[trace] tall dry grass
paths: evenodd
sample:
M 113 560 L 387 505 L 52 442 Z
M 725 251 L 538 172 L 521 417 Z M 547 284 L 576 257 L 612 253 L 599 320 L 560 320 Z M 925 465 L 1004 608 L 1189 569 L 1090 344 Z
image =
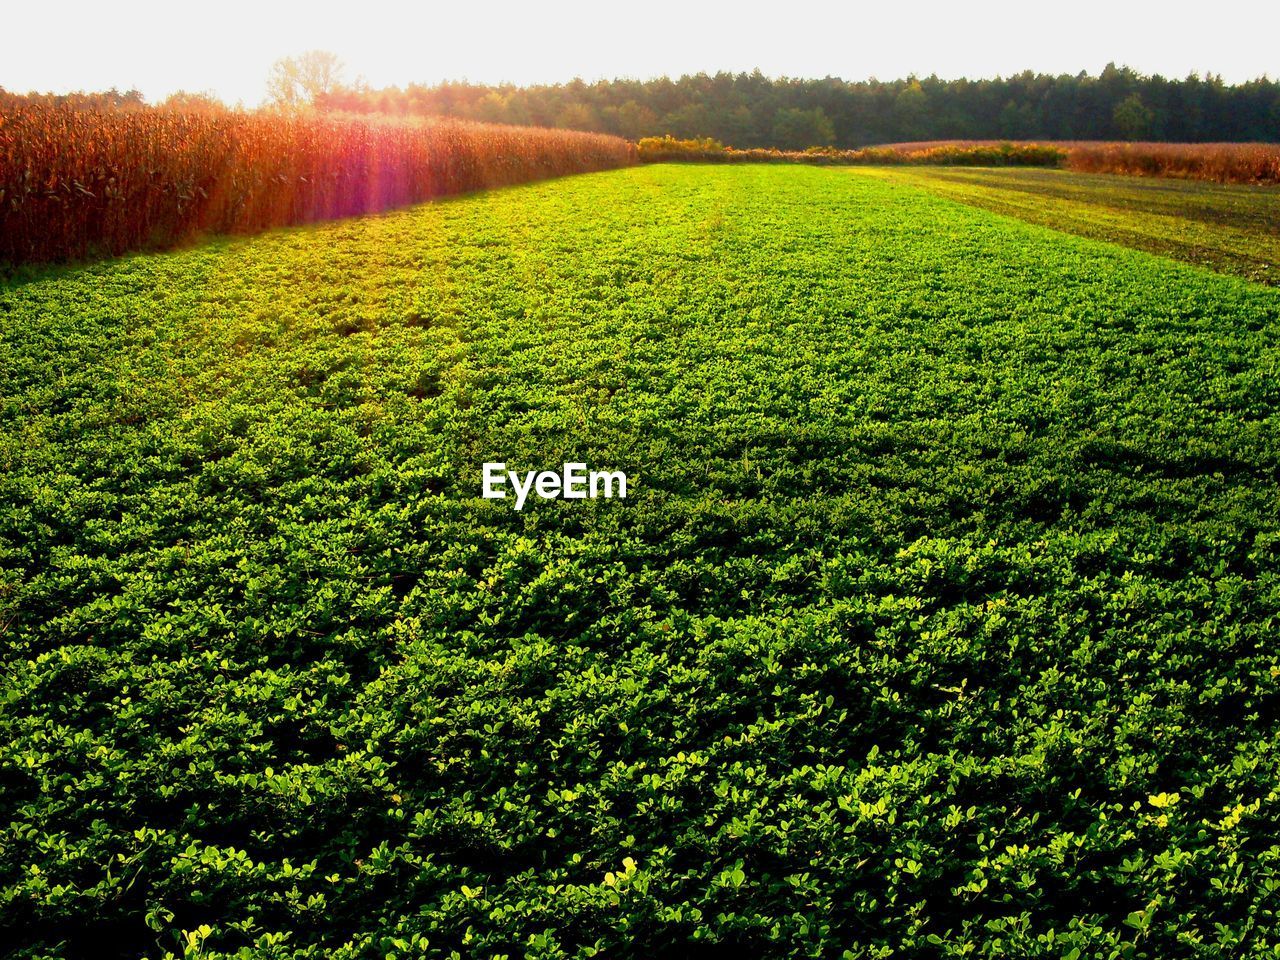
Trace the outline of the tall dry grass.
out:
M 0 261 L 17 264 L 73 260 L 169 246 L 206 233 L 239 233 L 379 211 L 444 195 L 635 163 L 636 148 L 618 137 L 577 132 L 475 124 L 457 121 L 399 121 L 225 112 L 185 112 L 160 109 L 98 110 L 17 100 L 0 104 Z
M 1191 179 L 1231 183 L 1280 184 L 1280 144 L 1248 143 L 1205 143 L 1201 144 L 1150 142 L 1054 141 L 1042 145 L 1060 149 L 1064 154 L 1063 167 L 1080 172 Z M 907 155 L 934 150 L 991 147 L 1001 145 L 1000 141 L 954 141 L 924 141 L 890 144 L 871 149 L 892 151 Z M 1015 146 L 1032 145 L 1018 141 Z
M 1060 167 L 1081 172 L 1194 179 L 1231 183 L 1280 184 L 1280 144 L 1224 143 L 1210 144 L 1146 143 L 1083 141 L 1049 141 L 947 140 L 895 143 L 850 150 L 814 147 L 806 151 L 782 151 L 770 149 L 734 149 L 713 140 L 680 140 L 670 137 L 641 139 L 638 149 L 641 162 L 795 162 L 821 164 L 899 164 Z
M 1191 144 L 1151 143 L 1080 143 L 1069 146 L 1067 167 L 1076 171 L 1206 180 L 1224 183 L 1280 183 L 1280 144 L 1226 143 Z

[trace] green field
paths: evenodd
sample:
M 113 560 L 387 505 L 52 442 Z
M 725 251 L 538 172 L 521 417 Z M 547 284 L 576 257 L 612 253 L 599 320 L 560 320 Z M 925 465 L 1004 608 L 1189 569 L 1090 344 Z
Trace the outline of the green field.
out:
M 0 950 L 14 957 L 576 957 L 1091 958 L 1276 957 L 1280 946 L 1280 290 L 1003 217 L 870 172 L 790 166 L 648 166 L 487 193 L 385 215 L 47 273 L 0 289 Z M 482 462 L 539 470 L 575 460 L 629 473 L 627 500 L 482 501 Z
M 1154 253 L 1272 285 L 1280 285 L 1280 189 L 1236 184 L 1226 185 L 1197 181 L 1074 173 L 1066 171 L 1010 168 L 960 169 L 913 167 L 880 169 L 877 174 L 899 183 L 922 187 L 946 197 L 1045 226 Z

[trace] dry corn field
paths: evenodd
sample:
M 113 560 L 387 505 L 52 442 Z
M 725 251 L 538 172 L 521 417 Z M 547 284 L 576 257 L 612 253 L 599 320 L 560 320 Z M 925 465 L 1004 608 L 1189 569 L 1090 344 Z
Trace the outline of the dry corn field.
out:
M 1067 169 L 1087 173 L 1103 173 L 1202 180 L 1224 183 L 1280 183 L 1280 143 L 1185 143 L 1086 141 L 1007 142 L 984 140 L 944 140 L 889 144 L 875 150 L 890 150 L 911 156 L 932 151 L 1005 146 L 1016 148 L 1042 147 L 1061 150 L 1065 155 L 1062 165 Z
M 454 121 L 426 122 L 302 117 L 237 112 L 189 113 L 160 110 L 97 111 L 39 104 L 10 104 L 0 108 L 0 261 L 14 264 L 64 261 L 169 246 L 203 234 L 244 232 L 379 211 L 440 196 L 569 174 L 621 167 L 635 162 L 635 147 L 618 137 L 570 131 L 485 125 Z
M 1180 144 L 1158 143 L 1081 143 L 1070 146 L 1067 167 L 1080 172 L 1107 173 L 1209 180 L 1225 183 L 1280 183 L 1280 144 L 1233 143 Z

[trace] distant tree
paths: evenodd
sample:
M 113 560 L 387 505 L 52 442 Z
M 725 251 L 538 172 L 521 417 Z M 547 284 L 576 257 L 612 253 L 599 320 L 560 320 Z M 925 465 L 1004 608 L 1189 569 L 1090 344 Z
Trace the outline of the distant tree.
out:
M 927 121 L 928 107 L 928 97 L 919 81 L 912 76 L 907 85 L 894 98 L 893 113 L 898 126 L 899 138 L 905 141 L 930 139 Z
M 664 133 L 670 134 L 678 138 L 696 138 L 710 135 L 715 118 L 711 110 L 705 103 L 693 102 L 685 105 L 667 114 L 662 123 Z
M 716 129 L 712 131 L 722 142 L 735 146 L 745 146 L 756 145 L 760 140 L 754 115 L 748 106 L 741 104 L 718 116 Z
M 140 91 L 135 88 L 132 88 L 119 95 L 118 106 L 126 109 L 133 108 L 139 108 L 146 105 L 145 99 Z
M 584 131 L 599 130 L 599 122 L 594 112 L 587 104 L 571 102 L 560 111 L 556 118 L 555 126 L 559 128 Z
M 506 97 L 501 93 L 495 90 L 485 94 L 475 105 L 472 111 L 472 118 L 478 121 L 490 123 L 508 123 L 508 102 Z
M 212 92 L 190 92 L 179 90 L 169 95 L 160 105 L 166 108 L 194 113 L 217 113 L 227 109 L 226 105 Z
M 81 91 L 64 94 L 30 92 L 23 94 L 0 89 L 0 105 L 19 105 L 24 104 L 65 107 L 82 110 L 109 111 L 129 111 L 145 109 L 147 105 L 142 93 L 135 88 L 122 92 L 114 87 L 106 91 L 92 92 Z
M 999 119 L 999 132 L 1001 137 L 1012 139 L 1024 139 L 1034 136 L 1035 130 L 1035 120 L 1031 106 L 1027 104 L 1020 105 L 1010 99 L 1002 108 Z
M 342 62 L 336 55 L 328 51 L 312 50 L 295 57 L 286 57 L 276 61 L 267 79 L 267 91 L 270 104 L 280 109 L 296 109 L 306 106 L 314 106 L 341 86 L 344 69 Z
M 659 119 L 654 110 L 633 100 L 628 100 L 617 108 L 616 132 L 620 135 L 635 140 L 658 133 Z
M 1131 141 L 1141 140 L 1150 136 L 1154 116 L 1152 112 L 1144 103 L 1137 93 L 1127 96 L 1117 104 L 1113 112 L 1113 120 L 1116 130 L 1123 139 Z
M 832 144 L 835 139 L 835 130 L 830 120 L 821 108 L 805 110 L 792 107 L 779 109 L 775 115 L 773 129 L 773 141 L 779 148 L 799 150 L 814 146 L 824 146 Z

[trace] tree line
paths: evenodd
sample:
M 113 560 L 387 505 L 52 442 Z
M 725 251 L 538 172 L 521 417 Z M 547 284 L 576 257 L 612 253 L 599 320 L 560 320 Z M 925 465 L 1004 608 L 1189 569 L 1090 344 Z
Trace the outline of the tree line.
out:
M 1171 79 L 1109 64 L 1100 74 L 1050 75 L 1027 71 L 1007 78 L 976 80 L 909 77 L 895 81 L 771 78 L 760 72 L 701 74 L 646 80 L 621 79 L 519 87 L 458 82 L 378 89 L 344 82 L 342 64 L 331 52 L 311 51 L 276 62 L 267 81 L 268 105 L 277 109 L 447 117 L 487 122 L 610 133 L 632 139 L 669 135 L 682 139 L 711 138 L 733 147 L 799 150 L 818 145 L 849 149 L 896 142 L 961 139 L 1070 140 L 1152 140 L 1178 142 L 1280 142 L 1280 82 L 1265 77 L 1231 86 L 1215 75 Z M 95 109 L 136 109 L 145 103 L 138 90 L 20 96 L 0 90 L 0 103 L 36 101 Z M 191 111 L 223 109 L 212 94 L 178 92 L 159 105 Z
M 412 115 L 441 115 L 480 121 L 600 131 L 635 139 L 647 136 L 711 137 L 731 146 L 800 149 L 817 145 L 853 148 L 880 143 L 949 139 L 1158 140 L 1193 142 L 1280 140 L 1280 82 L 1265 78 L 1230 86 L 1219 77 L 1191 75 L 1180 81 L 1109 64 L 1100 74 L 1052 75 L 1028 72 L 1005 78 L 978 80 L 909 77 L 895 81 L 770 78 L 759 72 L 685 75 L 677 79 L 582 81 L 524 87 L 457 82 L 383 89 L 347 86 L 318 91 L 313 102 L 321 110 Z

